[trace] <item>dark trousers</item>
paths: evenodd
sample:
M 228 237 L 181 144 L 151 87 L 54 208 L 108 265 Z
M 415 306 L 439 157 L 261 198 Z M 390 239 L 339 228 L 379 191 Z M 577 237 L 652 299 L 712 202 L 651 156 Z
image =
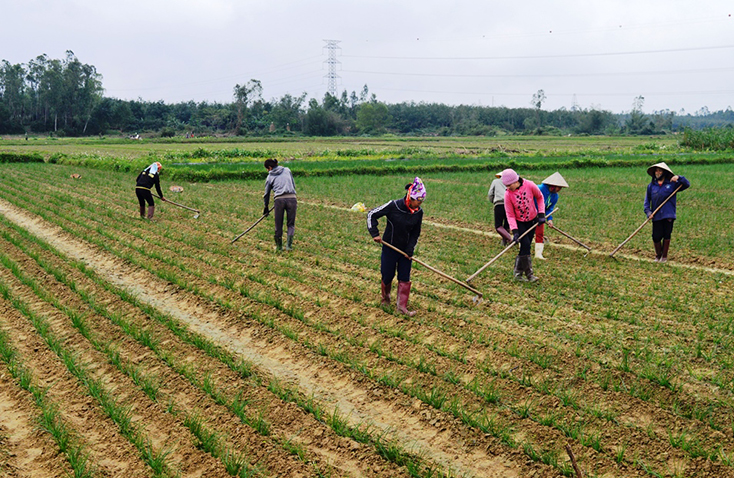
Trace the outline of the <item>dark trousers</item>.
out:
M 670 240 L 671 238 L 674 223 L 674 219 L 665 219 L 658 221 L 652 221 L 652 236 L 653 242 L 659 243 L 664 239 Z
M 390 284 L 395 276 L 396 270 L 397 268 L 397 273 L 398 281 L 405 282 L 409 282 L 412 264 L 411 260 L 401 254 L 383 245 L 381 257 L 381 269 L 382 281 L 386 284 Z
M 276 198 L 274 202 L 274 212 L 275 232 L 274 237 L 278 239 L 282 238 L 283 232 L 284 213 L 287 218 L 286 222 L 287 228 L 287 235 L 290 236 L 294 235 L 297 206 L 297 198 Z
M 520 240 L 520 250 L 518 255 L 522 256 L 525 255 L 530 255 L 531 251 L 531 243 L 532 245 L 533 234 L 529 233 Z M 525 222 L 518 221 L 517 224 L 520 235 L 524 233 L 534 225 L 538 221 L 534 220 L 533 221 Z
M 504 227 L 509 233 L 509 224 L 506 215 L 504 204 L 494 205 L 494 225 L 495 229 L 500 227 Z
M 144 189 L 136 188 L 136 195 L 138 199 L 141 208 L 145 208 L 146 202 L 150 206 L 154 206 L 154 200 L 152 194 L 150 190 Z

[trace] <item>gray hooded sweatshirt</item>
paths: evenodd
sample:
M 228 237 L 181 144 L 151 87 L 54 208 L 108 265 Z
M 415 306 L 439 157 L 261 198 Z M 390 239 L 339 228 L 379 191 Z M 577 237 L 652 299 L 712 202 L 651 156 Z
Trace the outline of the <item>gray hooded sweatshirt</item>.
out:
M 281 166 L 277 166 L 270 171 L 266 179 L 265 185 L 264 202 L 265 206 L 268 206 L 270 193 L 272 189 L 274 198 L 284 195 L 296 195 L 296 189 L 292 174 L 289 168 Z

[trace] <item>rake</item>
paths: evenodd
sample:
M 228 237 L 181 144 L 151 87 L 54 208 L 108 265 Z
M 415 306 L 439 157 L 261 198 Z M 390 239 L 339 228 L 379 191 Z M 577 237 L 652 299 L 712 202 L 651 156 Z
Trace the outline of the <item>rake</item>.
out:
M 160 196 L 156 195 L 154 195 L 154 196 L 166 202 L 185 209 L 195 212 L 194 219 L 198 218 L 200 214 L 200 211 L 196 209 L 177 203 L 168 199 L 165 199 Z

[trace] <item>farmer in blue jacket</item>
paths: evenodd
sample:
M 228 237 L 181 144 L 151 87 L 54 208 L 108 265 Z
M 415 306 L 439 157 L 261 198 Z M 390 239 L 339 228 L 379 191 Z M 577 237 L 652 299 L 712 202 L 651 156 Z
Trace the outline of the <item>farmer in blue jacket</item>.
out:
M 541 183 L 538 187 L 543 195 L 544 199 L 546 214 L 551 213 L 546 218 L 546 222 L 553 227 L 553 219 L 552 212 L 555 208 L 558 201 L 560 189 L 570 187 L 559 172 L 555 172 Z M 535 259 L 546 260 L 543 255 L 544 247 L 544 228 L 545 224 L 541 224 L 536 227 L 535 234 Z
M 648 185 L 644 202 L 644 211 L 648 218 L 652 217 L 654 211 L 681 185 L 679 192 L 690 187 L 690 182 L 683 176 L 675 175 L 665 162 L 660 162 L 648 168 L 647 172 L 652 178 Z M 674 222 L 676 218 L 676 196 L 672 196 L 652 218 L 652 236 L 656 255 L 655 262 L 667 262 L 667 258 Z

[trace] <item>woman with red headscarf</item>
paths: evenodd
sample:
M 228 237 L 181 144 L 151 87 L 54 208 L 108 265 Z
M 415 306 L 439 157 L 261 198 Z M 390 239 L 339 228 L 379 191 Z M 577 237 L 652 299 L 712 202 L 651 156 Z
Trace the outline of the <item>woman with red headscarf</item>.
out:
M 374 241 L 380 243 L 384 241 L 405 252 L 408 256 L 412 256 L 421 232 L 423 213 L 421 206 L 426 196 L 426 189 L 420 177 L 415 177 L 413 183 L 406 185 L 407 193 L 405 197 L 393 200 L 368 212 L 367 219 L 367 227 Z M 407 308 L 411 287 L 410 277 L 412 261 L 401 254 L 383 245 L 381 257 L 381 270 L 382 280 L 381 285 L 382 305 L 389 306 L 391 301 L 390 295 L 393 279 L 397 270 L 398 285 L 397 298 L 397 309 L 400 313 L 411 316 L 415 315 L 415 311 L 411 311 Z M 387 220 L 384 235 L 380 237 L 378 226 L 378 219 L 384 216 Z

